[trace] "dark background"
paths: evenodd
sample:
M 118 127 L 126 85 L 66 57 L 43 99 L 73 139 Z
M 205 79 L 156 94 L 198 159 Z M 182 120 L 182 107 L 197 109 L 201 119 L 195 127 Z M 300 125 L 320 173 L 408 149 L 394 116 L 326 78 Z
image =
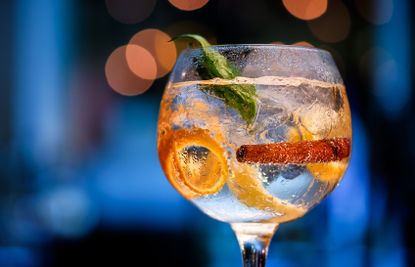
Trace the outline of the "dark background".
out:
M 290 44 L 303 41 L 331 52 L 344 78 L 351 104 L 353 117 L 353 153 L 350 167 L 339 187 L 321 204 L 303 218 L 280 227 L 270 247 L 269 266 L 415 266 L 414 251 L 415 156 L 414 67 L 414 35 L 413 2 L 408 0 L 350 1 L 330 0 L 327 11 L 319 18 L 307 21 L 294 17 L 283 4 L 291 1 L 267 0 L 212 0 L 196 11 L 181 11 L 165 0 L 80 1 L 68 0 L 0 1 L 0 210 L 0 266 L 81 266 L 110 264 L 116 266 L 241 266 L 238 244 L 229 226 L 212 220 L 183 199 L 169 184 L 161 171 L 156 154 L 156 127 L 159 101 L 168 76 L 156 80 L 145 94 L 129 97 L 115 93 L 108 84 L 104 72 L 107 59 L 117 47 L 127 44 L 134 33 L 153 27 L 171 35 L 190 32 L 202 34 L 219 43 L 264 43 L 279 42 Z M 133 14 L 138 9 L 138 21 L 123 21 L 123 14 Z M 114 7 L 121 16 L 113 17 Z M 311 1 L 298 1 L 299 6 Z

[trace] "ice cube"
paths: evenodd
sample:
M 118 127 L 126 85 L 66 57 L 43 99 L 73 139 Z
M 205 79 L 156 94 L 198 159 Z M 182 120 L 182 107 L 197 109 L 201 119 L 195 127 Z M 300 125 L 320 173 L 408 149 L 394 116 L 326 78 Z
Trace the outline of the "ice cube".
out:
M 302 110 L 300 117 L 301 124 L 305 127 L 304 128 L 314 135 L 316 135 L 322 138 L 327 138 L 332 130 L 333 126 L 337 124 L 339 119 L 339 114 L 328 106 L 320 104 L 313 104 L 307 108 Z

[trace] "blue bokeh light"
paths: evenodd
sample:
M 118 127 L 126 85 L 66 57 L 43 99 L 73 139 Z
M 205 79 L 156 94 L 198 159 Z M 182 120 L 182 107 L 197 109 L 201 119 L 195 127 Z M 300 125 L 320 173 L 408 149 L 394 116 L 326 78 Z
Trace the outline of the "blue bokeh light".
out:
M 408 103 L 411 96 L 411 76 L 412 70 L 410 57 L 411 51 L 410 41 L 411 35 L 410 22 L 410 4 L 408 0 L 394 1 L 394 8 L 392 17 L 390 21 L 384 25 L 379 26 L 375 30 L 375 38 L 377 46 L 385 50 L 389 56 L 386 60 L 383 53 L 378 50 L 373 63 L 374 72 L 373 79 L 375 97 L 385 113 L 389 118 L 393 119 L 400 115 L 404 108 Z M 376 6 L 377 12 L 382 12 L 382 9 L 388 8 L 386 1 L 380 1 Z

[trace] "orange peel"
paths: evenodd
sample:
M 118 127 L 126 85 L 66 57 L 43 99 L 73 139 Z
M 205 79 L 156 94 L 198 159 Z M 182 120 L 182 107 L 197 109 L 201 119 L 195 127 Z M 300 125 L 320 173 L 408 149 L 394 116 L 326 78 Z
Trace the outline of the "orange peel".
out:
M 211 137 L 207 130 L 199 128 L 191 128 L 189 129 L 182 129 L 174 131 L 165 130 L 159 142 L 159 156 L 162 167 L 168 179 L 175 188 L 185 197 L 189 199 L 205 195 L 214 194 L 220 191 L 226 182 L 228 175 L 228 167 L 226 157 L 226 152 L 213 137 Z M 204 155 L 194 155 L 186 149 L 197 147 L 205 149 Z
M 238 164 L 234 169 L 236 170 L 233 176 L 228 182 L 228 186 L 231 191 L 238 199 L 242 203 L 249 207 L 270 212 L 279 214 L 279 216 L 272 219 L 269 221 L 276 222 L 284 222 L 293 220 L 304 215 L 306 211 L 305 209 L 295 205 L 281 201 L 280 199 L 272 195 L 263 187 L 262 183 L 259 179 L 260 175 L 256 168 L 245 164 Z

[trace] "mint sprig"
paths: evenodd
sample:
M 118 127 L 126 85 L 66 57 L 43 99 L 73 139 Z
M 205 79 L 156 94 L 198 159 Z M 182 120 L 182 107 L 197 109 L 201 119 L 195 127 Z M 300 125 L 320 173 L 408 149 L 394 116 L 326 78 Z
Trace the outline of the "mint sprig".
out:
M 225 104 L 237 110 L 241 117 L 245 120 L 247 124 L 252 124 L 257 112 L 256 93 L 255 85 L 249 84 L 233 84 L 231 85 L 211 85 L 203 87 L 202 90 L 212 93 L 217 97 L 223 100 Z M 240 74 L 233 64 L 227 60 L 224 56 L 210 48 L 211 44 L 206 39 L 201 36 L 193 34 L 185 34 L 174 38 L 173 40 L 186 38 L 196 41 L 202 48 L 203 54 L 198 63 L 197 71 L 200 77 L 205 80 L 215 78 L 230 79 L 234 79 Z

